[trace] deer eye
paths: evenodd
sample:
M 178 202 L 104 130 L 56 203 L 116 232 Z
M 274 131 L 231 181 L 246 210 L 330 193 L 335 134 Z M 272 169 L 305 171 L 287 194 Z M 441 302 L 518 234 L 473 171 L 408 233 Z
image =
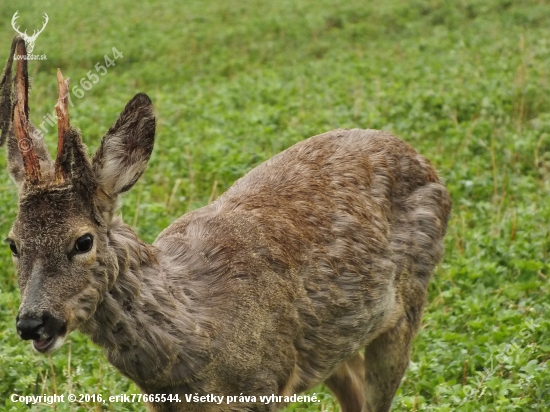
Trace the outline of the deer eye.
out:
M 14 256 L 18 256 L 18 252 L 17 247 L 14 241 L 13 240 L 9 240 L 9 246 L 11 251 Z
M 93 245 L 93 239 L 92 235 L 88 234 L 85 234 L 76 240 L 75 245 L 75 250 L 79 252 L 84 253 L 90 251 Z

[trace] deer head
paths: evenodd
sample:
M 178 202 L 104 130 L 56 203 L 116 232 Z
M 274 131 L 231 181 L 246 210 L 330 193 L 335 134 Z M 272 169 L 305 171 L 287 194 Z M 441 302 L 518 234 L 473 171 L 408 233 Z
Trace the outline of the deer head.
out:
M 16 27 L 16 21 L 18 17 L 18 12 L 17 10 L 12 19 L 12 26 L 17 33 L 25 40 L 27 45 L 28 53 L 32 53 L 34 48 L 35 42 L 38 36 L 45 28 L 49 20 L 48 14 L 44 13 L 44 22 L 42 28 L 39 30 L 34 30 L 31 36 L 27 35 L 26 30 L 23 33 L 19 31 L 19 26 Z
M 56 160 L 52 161 L 42 138 L 29 120 L 27 59 L 18 58 L 12 92 L 12 65 L 15 53 L 19 56 L 26 56 L 25 40 L 17 35 L 13 41 L 9 58 L 0 83 L 0 126 L 2 130 L 0 146 L 7 141 L 8 169 L 18 188 L 19 201 L 18 214 L 7 239 L 18 275 L 21 297 L 21 303 L 17 319 L 17 329 L 21 338 L 33 341 L 34 348 L 41 352 L 53 351 L 61 345 L 66 335 L 90 318 L 116 280 L 118 263 L 115 252 L 109 244 L 108 235 L 118 195 L 131 188 L 144 171 L 153 148 L 155 121 L 151 101 L 145 94 L 139 93 L 126 106 L 115 123 L 106 134 L 93 158 L 89 158 L 79 132 L 69 125 L 68 94 L 69 79 L 64 79 L 58 68 L 57 77 L 59 93 L 56 108 L 58 120 L 58 144 Z

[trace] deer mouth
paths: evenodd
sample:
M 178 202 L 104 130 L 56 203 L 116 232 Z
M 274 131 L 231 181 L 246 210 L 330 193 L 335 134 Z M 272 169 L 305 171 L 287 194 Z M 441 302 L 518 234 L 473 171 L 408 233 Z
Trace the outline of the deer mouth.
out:
M 40 339 L 34 340 L 33 341 L 33 347 L 39 352 L 44 353 L 54 346 L 55 342 L 57 339 L 57 335 L 52 335 L 54 336 L 45 337 Z
M 37 339 L 32 339 L 32 347 L 38 352 L 43 354 L 48 353 L 52 353 L 63 345 L 66 335 L 63 330 L 57 333 L 54 333 L 51 335 L 45 333 Z
M 40 315 L 30 315 L 25 313 L 21 316 L 17 315 L 17 321 L 16 325 L 18 335 L 24 340 L 31 340 L 33 349 L 41 353 L 52 352 L 62 345 L 67 333 L 67 328 L 66 321 L 47 312 Z

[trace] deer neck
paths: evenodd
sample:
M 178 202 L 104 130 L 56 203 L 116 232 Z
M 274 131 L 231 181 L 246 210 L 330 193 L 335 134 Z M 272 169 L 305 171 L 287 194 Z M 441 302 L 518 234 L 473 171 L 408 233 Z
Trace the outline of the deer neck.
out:
M 181 289 L 175 287 L 169 279 L 168 263 L 163 262 L 163 257 L 159 250 L 141 241 L 128 225 L 119 219 L 114 222 L 109 235 L 110 246 L 115 253 L 118 266 L 116 274 L 108 274 L 111 284 L 108 292 L 92 317 L 80 327 L 80 330 L 91 337 L 92 341 L 103 348 L 110 362 L 124 374 L 133 380 L 144 389 L 162 386 L 162 382 L 185 382 L 187 377 L 197 369 L 205 343 L 205 338 L 197 324 L 190 314 L 189 303 Z

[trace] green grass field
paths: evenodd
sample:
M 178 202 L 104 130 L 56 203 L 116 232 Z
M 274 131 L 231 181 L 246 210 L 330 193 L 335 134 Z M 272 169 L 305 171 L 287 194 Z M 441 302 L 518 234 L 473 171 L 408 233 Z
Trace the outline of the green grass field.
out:
M 49 13 L 49 24 L 37 39 L 34 54 L 47 54 L 47 60 L 29 62 L 32 81 L 31 118 L 38 125 L 54 108 L 57 96 L 55 71 L 58 66 L 81 89 L 70 108 L 72 124 L 80 128 L 91 152 L 127 102 L 138 90 L 148 93 L 159 115 L 155 149 L 147 172 L 123 201 L 121 212 L 142 238 L 151 243 L 159 232 L 181 214 L 207 204 L 251 168 L 303 138 L 339 127 L 379 128 L 398 135 L 432 160 L 452 193 L 454 208 L 446 240 L 446 255 L 431 284 L 422 330 L 416 338 L 408 371 L 394 402 L 395 411 L 550 411 L 550 271 L 549 256 L 550 181 L 550 2 L 542 0 L 382 1 L 277 0 L 165 1 L 142 5 L 135 1 L 57 2 L 32 0 L 18 6 L 0 2 L 0 60 L 5 61 L 14 32 L 9 21 L 18 8 L 20 29 L 39 29 L 43 12 Z M 15 322 L 20 297 L 8 246 L 0 250 L 0 409 L 8 411 L 145 411 L 144 405 L 84 402 L 28 406 L 10 401 L 10 394 L 98 394 L 139 393 L 138 389 L 109 365 L 101 351 L 84 336 L 74 332 L 63 347 L 50 358 L 37 355 L 16 335 Z M 0 154 L 0 237 L 5 237 L 15 216 L 17 193 L 7 173 L 4 153 Z M 97 63 L 105 65 L 105 55 L 113 57 L 113 46 L 123 54 L 89 90 L 78 84 Z M 292 405 L 286 411 L 338 411 L 331 393 L 319 386 L 320 403 Z M 57 130 L 50 126 L 46 138 L 53 153 Z

